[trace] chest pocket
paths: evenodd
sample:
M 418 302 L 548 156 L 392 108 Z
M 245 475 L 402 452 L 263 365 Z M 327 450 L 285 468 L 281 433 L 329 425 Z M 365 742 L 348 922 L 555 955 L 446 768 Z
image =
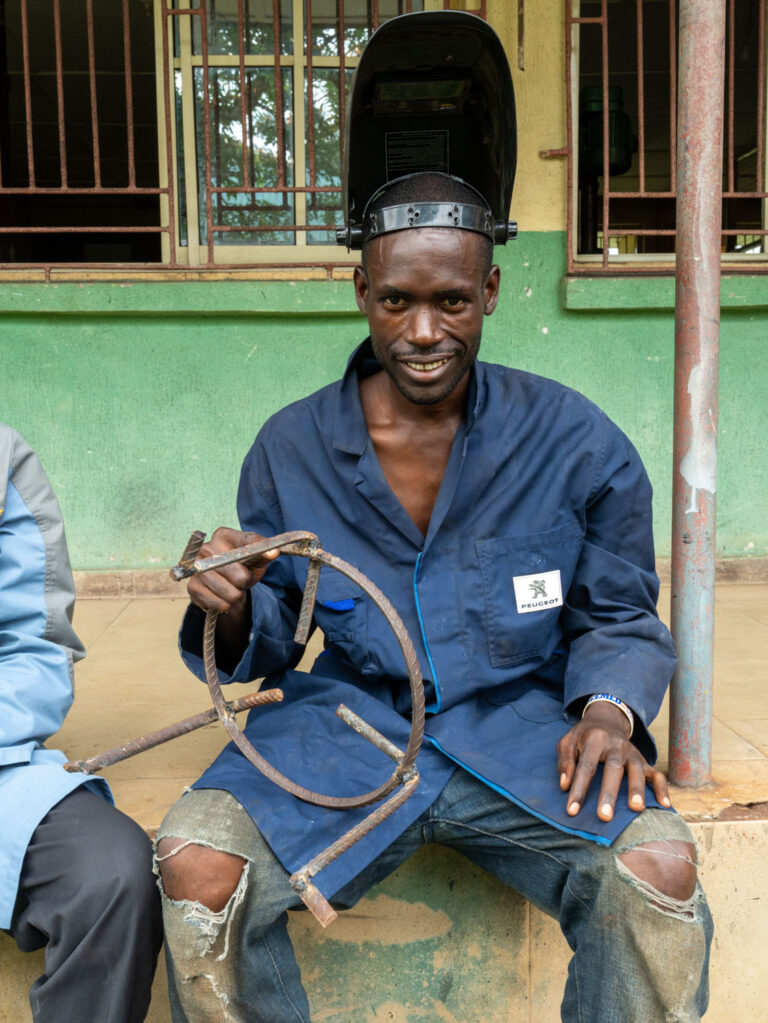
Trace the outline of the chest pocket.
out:
M 560 639 L 557 627 L 561 606 L 546 607 L 524 613 L 518 613 L 514 584 L 515 577 L 541 576 L 559 571 L 563 597 L 569 588 L 581 549 L 582 533 L 578 523 L 572 522 L 560 528 L 523 536 L 507 537 L 476 542 L 475 547 L 483 583 L 490 663 L 492 667 L 504 667 L 538 659 Z
M 362 672 L 368 659 L 368 600 L 360 588 L 341 574 L 324 568 L 319 581 L 314 616 L 318 626 L 324 634 L 326 646 L 339 646 L 356 668 Z

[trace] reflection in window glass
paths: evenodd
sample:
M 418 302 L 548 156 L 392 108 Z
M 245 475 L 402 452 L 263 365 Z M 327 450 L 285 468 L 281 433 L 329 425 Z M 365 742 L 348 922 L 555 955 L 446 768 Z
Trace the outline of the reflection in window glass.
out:
M 343 35 L 344 53 L 347 58 L 359 56 L 374 28 L 372 4 L 367 0 L 346 0 L 343 6 L 343 26 L 341 17 L 339 0 L 312 0 L 312 23 L 310 27 L 313 56 L 327 56 L 338 57 L 341 53 L 341 38 Z M 404 0 L 378 0 L 379 24 L 410 9 L 415 12 L 423 10 L 424 4 L 418 0 L 414 0 L 409 4 Z
M 248 141 L 244 154 L 240 74 L 236 68 L 211 68 L 209 73 L 210 163 L 211 187 L 236 189 L 246 187 L 267 189 L 294 185 L 294 146 L 291 111 L 293 103 L 291 70 L 283 69 L 282 76 L 283 141 L 279 146 L 276 116 L 275 74 L 273 68 L 252 68 L 245 71 L 246 136 Z M 242 192 L 212 192 L 213 225 L 243 229 L 214 232 L 219 244 L 294 244 L 293 231 L 265 230 L 254 231 L 247 228 L 292 227 L 295 221 L 293 192 L 262 192 L 258 194 Z M 205 195 L 205 160 L 202 69 L 195 69 L 195 109 L 199 195 Z M 199 217 L 201 242 L 207 242 L 205 206 L 201 203 Z
M 247 55 L 273 55 L 275 45 L 275 27 L 273 21 L 273 0 L 235 0 L 206 0 L 205 7 L 209 55 L 230 55 L 239 53 L 241 38 L 243 42 L 243 52 Z M 280 0 L 280 18 L 279 29 L 280 43 L 279 52 L 286 55 L 292 51 L 292 0 Z M 193 18 L 193 54 L 202 54 L 201 18 Z M 242 16 L 242 35 L 239 27 Z
M 179 233 L 179 241 L 182 246 L 188 245 L 188 232 L 187 221 L 188 217 L 186 188 L 184 186 L 186 169 L 185 160 L 182 99 L 182 77 L 180 71 L 174 71 L 175 107 L 174 112 L 175 116 L 177 147 L 178 215 Z
M 313 139 L 309 140 L 309 121 L 306 127 L 306 143 L 308 150 L 312 142 L 314 150 L 314 181 L 311 180 L 311 168 L 308 160 L 306 185 L 320 188 L 332 186 L 341 187 L 341 174 L 339 69 L 324 69 L 314 68 L 312 80 L 312 106 L 314 117 L 314 128 Z M 307 198 L 307 225 L 335 225 L 327 230 L 307 232 L 307 244 L 321 244 L 326 245 L 335 243 L 335 226 L 341 224 L 343 219 L 341 191 L 308 193 Z M 344 88 L 348 92 L 352 78 L 352 71 L 347 68 Z

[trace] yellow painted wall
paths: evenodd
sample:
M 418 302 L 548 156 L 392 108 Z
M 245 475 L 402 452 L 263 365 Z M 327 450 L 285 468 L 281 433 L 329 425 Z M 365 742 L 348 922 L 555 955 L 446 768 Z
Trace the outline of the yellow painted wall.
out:
M 489 0 L 487 8 L 489 21 L 503 41 L 511 67 L 516 96 L 518 127 L 518 163 L 511 217 L 517 220 L 521 231 L 561 231 L 566 229 L 567 164 L 565 158 L 543 159 L 538 155 L 541 150 L 558 149 L 566 144 L 565 45 L 565 10 L 562 0 L 536 0 L 525 5 L 523 44 L 523 70 L 518 65 L 518 5 L 516 0 Z

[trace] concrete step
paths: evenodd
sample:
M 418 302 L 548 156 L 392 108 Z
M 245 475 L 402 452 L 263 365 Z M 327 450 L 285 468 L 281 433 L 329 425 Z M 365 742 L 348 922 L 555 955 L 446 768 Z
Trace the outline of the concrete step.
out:
M 312 1008 L 312 1020 L 324 1023 L 512 1023 L 557 1023 L 570 952 L 557 924 L 510 890 L 451 850 L 432 847 L 421 851 L 323 932 L 308 912 L 291 913 L 290 929 Z M 766 1023 L 768 984 L 765 968 L 768 927 L 766 900 L 768 820 L 693 823 L 701 854 L 701 873 L 716 923 L 711 975 L 712 1000 L 706 1023 Z M 21 955 L 9 937 L 0 936 L 0 1023 L 31 1023 L 26 991 L 44 968 L 43 954 Z M 170 1023 L 165 986 L 165 969 L 162 961 L 155 981 L 149 1023 Z

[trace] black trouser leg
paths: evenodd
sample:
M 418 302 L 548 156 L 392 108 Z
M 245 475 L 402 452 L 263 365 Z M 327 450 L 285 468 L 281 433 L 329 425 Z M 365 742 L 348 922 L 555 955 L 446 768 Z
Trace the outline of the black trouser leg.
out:
M 150 840 L 137 824 L 94 793 L 80 787 L 54 806 L 34 831 L 24 861 L 11 931 L 21 950 L 30 951 L 45 946 L 45 973 L 33 983 L 29 997 L 35 1023 L 142 1023 L 148 1010 L 155 965 L 162 938 L 159 895 L 153 878 Z

